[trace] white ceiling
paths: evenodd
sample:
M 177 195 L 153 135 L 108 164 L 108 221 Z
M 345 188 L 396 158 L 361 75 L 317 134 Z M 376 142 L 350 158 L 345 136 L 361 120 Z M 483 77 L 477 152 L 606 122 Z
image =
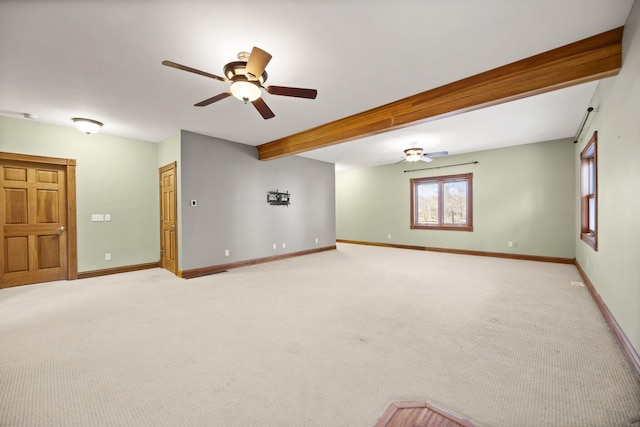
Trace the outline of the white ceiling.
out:
M 160 142 L 179 128 L 255 146 L 360 112 L 624 25 L 634 0 L 314 0 L 156 1 L 146 0 L 4 0 L 0 2 L 0 115 L 20 117 L 27 112 L 42 122 L 71 127 L 71 117 L 86 117 L 105 122 L 104 133 L 156 142 Z M 574 136 L 596 87 L 593 82 L 302 154 L 308 157 L 337 164 L 337 169 L 394 163 L 413 142 L 429 152 L 447 150 L 452 154 Z M 193 107 L 195 103 L 227 90 L 229 84 L 160 65 L 166 59 L 221 76 L 223 65 L 236 59 L 238 51 L 249 51 L 256 45 L 272 54 L 267 84 L 318 89 L 318 99 L 310 100 L 264 94 L 264 99 L 277 116 L 265 121 L 253 107 L 231 97 L 205 107 Z

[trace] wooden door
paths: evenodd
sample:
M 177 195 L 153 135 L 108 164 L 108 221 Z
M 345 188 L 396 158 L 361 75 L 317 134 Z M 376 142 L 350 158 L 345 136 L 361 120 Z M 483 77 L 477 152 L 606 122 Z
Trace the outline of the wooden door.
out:
M 2 160 L 0 164 L 0 186 L 2 193 L 0 197 L 0 235 L 2 243 L 0 249 L 0 288 L 49 281 L 68 279 L 67 187 L 67 165 Z
M 161 256 L 160 265 L 175 274 L 177 271 L 177 235 L 176 231 L 177 215 L 177 204 L 176 165 L 176 161 L 170 164 L 160 168 L 160 213 L 161 235 Z

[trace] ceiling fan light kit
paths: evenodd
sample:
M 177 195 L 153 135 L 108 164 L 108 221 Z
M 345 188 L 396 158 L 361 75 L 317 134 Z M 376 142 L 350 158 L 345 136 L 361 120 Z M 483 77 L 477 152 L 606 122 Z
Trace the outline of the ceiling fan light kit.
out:
M 269 53 L 257 47 L 253 47 L 251 53 L 245 52 L 238 53 L 238 61 L 230 62 L 223 67 L 224 77 L 216 75 L 166 60 L 162 62 L 163 65 L 200 75 L 225 82 L 231 82 L 229 90 L 195 104 L 194 106 L 203 107 L 231 96 L 243 101 L 246 105 L 250 101 L 265 120 L 276 116 L 261 97 L 263 88 L 268 93 L 274 95 L 312 99 L 316 98 L 318 90 L 280 86 L 263 86 L 268 77 L 265 69 L 272 57 Z
M 235 81 L 231 84 L 230 89 L 231 94 L 238 99 L 241 100 L 246 104 L 247 102 L 254 101 L 261 97 L 261 90 L 259 86 L 255 83 L 250 81 Z
M 78 130 L 84 133 L 89 134 L 97 133 L 104 125 L 100 122 L 95 120 L 84 118 L 72 118 L 72 120 L 76 126 Z
M 448 155 L 448 151 L 444 151 L 428 153 L 424 153 L 423 148 L 417 147 L 413 147 L 404 150 L 405 158 L 398 163 L 405 161 L 413 163 L 418 161 L 429 162 L 433 162 L 433 158 L 430 157 L 444 156 Z
M 405 160 L 408 162 L 416 162 L 420 160 L 421 160 L 422 156 L 423 149 L 421 148 L 412 148 L 404 150 L 405 156 Z

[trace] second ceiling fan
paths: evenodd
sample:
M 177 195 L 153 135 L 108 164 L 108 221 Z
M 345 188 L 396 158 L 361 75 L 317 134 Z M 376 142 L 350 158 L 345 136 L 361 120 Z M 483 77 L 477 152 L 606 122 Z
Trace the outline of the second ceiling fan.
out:
M 415 162 L 419 161 L 430 162 L 434 160 L 432 157 L 444 156 L 448 155 L 448 151 L 433 152 L 429 153 L 424 153 L 423 148 L 416 147 L 412 147 L 404 150 L 405 157 L 400 162 L 406 161 L 407 162 Z
M 276 116 L 261 97 L 263 88 L 268 94 L 311 99 L 315 99 L 317 95 L 317 90 L 282 86 L 263 86 L 268 76 L 265 69 L 272 57 L 269 53 L 257 47 L 253 47 L 251 53 L 241 51 L 238 55 L 238 61 L 230 62 L 223 67 L 224 77 L 209 73 L 170 61 L 164 60 L 163 65 L 225 82 L 231 82 L 229 90 L 195 104 L 193 106 L 203 107 L 231 96 L 235 97 L 246 103 L 251 102 L 265 120 Z

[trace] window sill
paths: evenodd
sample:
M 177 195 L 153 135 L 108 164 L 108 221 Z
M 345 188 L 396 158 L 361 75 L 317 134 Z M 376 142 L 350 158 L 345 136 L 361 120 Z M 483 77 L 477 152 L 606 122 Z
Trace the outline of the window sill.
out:
M 427 225 L 410 225 L 410 229 L 433 230 L 459 231 L 465 231 L 472 232 L 474 227 L 468 225 L 462 226 L 451 226 L 433 225 L 435 226 Z
M 595 251 L 597 251 L 597 243 L 596 236 L 592 234 L 588 233 L 582 233 L 581 236 L 581 240 L 583 241 L 590 247 Z

